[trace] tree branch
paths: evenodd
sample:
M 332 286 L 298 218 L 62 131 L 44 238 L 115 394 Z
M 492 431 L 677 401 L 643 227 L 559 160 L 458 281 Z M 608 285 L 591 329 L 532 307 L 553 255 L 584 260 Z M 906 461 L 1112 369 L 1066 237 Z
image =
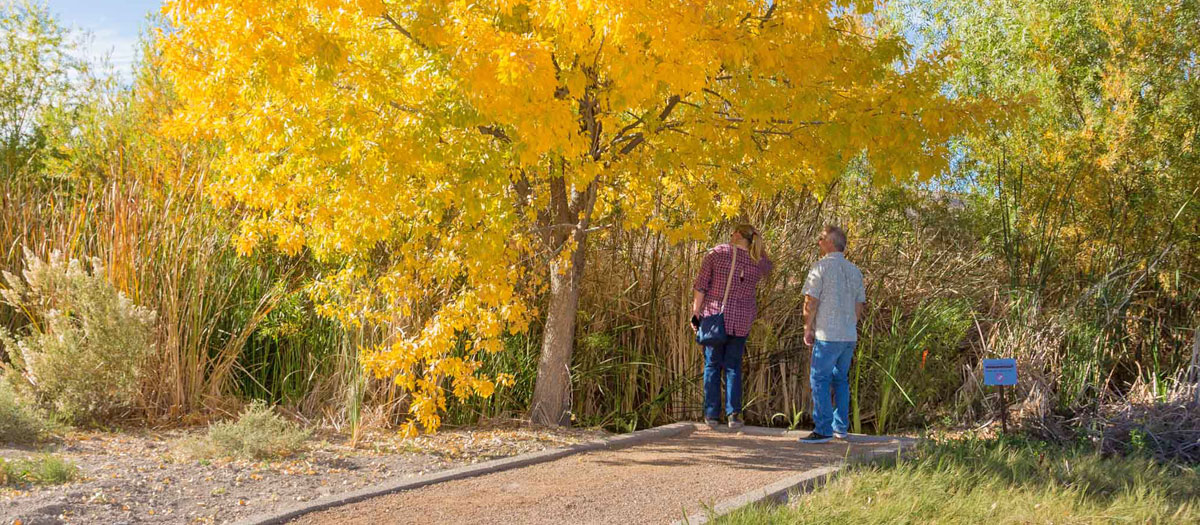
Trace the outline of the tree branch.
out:
M 481 125 L 476 128 L 483 134 L 492 136 L 504 142 L 508 143 L 512 142 L 505 132 L 497 126 L 493 125 L 487 126 Z
M 645 138 L 643 134 L 639 132 L 635 134 L 630 137 L 630 142 L 626 145 L 620 150 L 620 154 L 623 155 L 630 153 L 631 151 L 639 145 L 644 142 Z
M 661 121 L 665 120 L 673 111 L 682 98 L 678 95 L 672 95 L 668 100 L 667 106 L 664 109 L 659 115 L 658 120 Z
M 423 113 L 420 110 L 411 106 L 400 104 L 394 101 L 389 101 L 388 104 L 395 109 L 409 113 L 417 114 L 419 115 Z
M 381 17 L 399 32 L 419 47 L 428 52 L 432 52 L 432 49 L 413 35 L 407 29 L 402 26 L 385 10 Z
M 679 95 L 672 95 L 667 101 L 667 103 L 663 110 L 659 113 L 658 118 L 660 122 L 666 120 L 680 103 L 682 99 Z M 645 134 L 640 132 L 630 136 L 629 143 L 624 146 L 620 151 L 621 156 L 629 153 L 634 149 L 645 141 Z M 656 133 L 668 128 L 668 126 L 661 126 L 654 131 Z
M 634 122 L 622 128 L 614 137 L 610 142 L 610 145 L 614 145 L 625 140 L 625 134 L 644 122 L 645 115 L 637 116 L 637 118 Z

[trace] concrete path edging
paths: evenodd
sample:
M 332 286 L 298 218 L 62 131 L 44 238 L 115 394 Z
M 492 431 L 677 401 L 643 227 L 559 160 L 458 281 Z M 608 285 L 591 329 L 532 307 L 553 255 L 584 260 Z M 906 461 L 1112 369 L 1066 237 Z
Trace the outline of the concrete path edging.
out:
M 722 501 L 710 508 L 692 514 L 672 525 L 698 525 L 705 524 L 716 518 L 746 506 L 761 502 L 786 503 L 793 494 L 805 494 L 819 488 L 839 474 L 846 466 L 857 463 L 871 462 L 884 457 L 898 454 L 903 450 L 912 446 L 916 441 L 910 438 L 893 438 L 870 436 L 852 436 L 845 441 L 850 444 L 895 441 L 894 445 L 888 447 L 847 456 L 846 461 L 841 464 L 813 469 L 790 476 L 765 487 L 752 490 L 735 497 Z M 745 427 L 739 431 L 752 435 L 770 435 L 777 436 L 806 435 L 808 432 L 792 431 L 760 427 Z
M 446 470 L 405 479 L 379 486 L 368 487 L 355 491 L 327 496 L 272 512 L 255 515 L 238 522 L 234 525 L 278 525 L 308 513 L 357 502 L 374 497 L 454 480 L 473 477 L 547 462 L 587 451 L 621 449 L 657 440 L 686 435 L 697 429 L 697 424 L 689 422 L 680 422 L 595 441 L 559 448 L 524 454 Z

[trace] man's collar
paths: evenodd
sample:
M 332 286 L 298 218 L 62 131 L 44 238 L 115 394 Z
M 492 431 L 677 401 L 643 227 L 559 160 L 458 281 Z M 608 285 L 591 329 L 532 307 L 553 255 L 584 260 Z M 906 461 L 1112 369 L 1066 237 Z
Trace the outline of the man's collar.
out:
M 844 253 L 839 251 L 835 251 L 829 253 L 824 256 L 824 258 L 844 258 Z

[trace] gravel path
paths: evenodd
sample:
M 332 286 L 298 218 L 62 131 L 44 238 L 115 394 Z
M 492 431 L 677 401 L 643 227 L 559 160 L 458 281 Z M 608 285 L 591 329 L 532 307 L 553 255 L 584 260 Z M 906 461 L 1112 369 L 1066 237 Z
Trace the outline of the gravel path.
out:
M 329 523 L 368 525 L 454 523 L 462 524 L 601 523 L 668 523 L 754 489 L 760 488 L 799 472 L 834 464 L 848 456 L 888 445 L 888 442 L 862 443 L 835 442 L 821 445 L 799 445 L 794 437 L 750 435 L 706 430 L 618 450 L 581 453 L 554 461 L 373 498 L 365 501 L 304 516 L 290 523 L 306 525 Z
M 295 457 L 268 461 L 216 459 L 210 461 L 190 459 L 181 453 L 183 442 L 204 434 L 204 428 L 151 432 L 71 432 L 61 443 L 45 446 L 43 450 L 0 446 L 0 459 L 25 458 L 45 451 L 79 465 L 79 479 L 61 486 L 0 486 L 0 525 L 11 525 L 19 520 L 22 525 L 95 524 L 169 524 L 230 523 L 328 495 L 349 492 L 400 478 L 410 477 L 499 458 L 570 445 L 605 436 L 602 432 L 573 430 L 531 429 L 506 424 L 495 427 L 450 430 L 405 441 L 390 431 L 366 437 L 356 448 L 347 444 L 345 435 L 325 434 L 311 440 L 305 452 Z

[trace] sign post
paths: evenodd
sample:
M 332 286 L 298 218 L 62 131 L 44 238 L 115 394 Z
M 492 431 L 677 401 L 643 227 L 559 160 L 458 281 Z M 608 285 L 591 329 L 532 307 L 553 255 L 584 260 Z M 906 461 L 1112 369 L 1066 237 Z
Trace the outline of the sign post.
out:
M 1017 385 L 1017 369 L 1015 359 L 1008 358 L 1004 359 L 983 359 L 984 385 L 1000 386 L 1001 413 L 1002 419 L 1002 432 L 1007 434 L 1007 407 L 1004 392 L 1006 386 Z

